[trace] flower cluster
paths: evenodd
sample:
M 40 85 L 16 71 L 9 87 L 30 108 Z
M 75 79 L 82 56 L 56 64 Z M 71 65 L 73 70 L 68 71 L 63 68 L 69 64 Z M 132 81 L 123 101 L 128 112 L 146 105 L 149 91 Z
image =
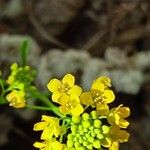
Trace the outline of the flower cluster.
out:
M 13 63 L 15 64 L 12 64 L 11 69 L 11 73 L 7 80 L 8 86 L 9 84 L 7 91 L 10 92 L 6 95 L 6 99 L 9 103 L 9 105 L 15 108 L 21 108 L 25 107 L 25 95 L 27 88 L 28 90 L 30 86 L 31 88 L 31 83 L 33 82 L 35 74 L 34 71 L 33 72 L 29 66 L 21 67 L 19 67 L 17 63 Z
M 68 74 L 63 77 L 63 80 L 53 79 L 49 82 L 47 86 L 52 93 L 52 101 L 59 104 L 59 110 L 64 117 L 59 118 L 43 115 L 41 122 L 34 124 L 34 131 L 42 131 L 41 138 L 42 142 L 35 142 L 33 145 L 41 150 L 51 150 L 55 149 L 62 150 L 88 150 L 108 148 L 110 150 L 119 150 L 119 143 L 127 142 L 129 137 L 129 133 L 123 129 L 128 127 L 129 123 L 126 119 L 130 114 L 130 110 L 128 107 L 124 107 L 122 104 L 117 107 L 113 108 L 109 108 L 109 104 L 115 100 L 115 96 L 114 92 L 110 89 L 111 85 L 111 80 L 107 77 L 103 76 L 96 79 L 93 83 L 90 90 L 86 92 L 82 92 L 82 88 L 76 85 L 75 84 L 75 78 L 70 74 Z

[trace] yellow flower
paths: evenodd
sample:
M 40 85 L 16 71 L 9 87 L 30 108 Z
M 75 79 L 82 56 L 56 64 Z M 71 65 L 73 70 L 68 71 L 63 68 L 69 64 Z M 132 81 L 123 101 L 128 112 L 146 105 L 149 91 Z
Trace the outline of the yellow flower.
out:
M 58 137 L 60 134 L 60 132 L 59 119 L 57 118 L 44 115 L 42 115 L 42 119 L 40 120 L 43 122 L 36 123 L 34 126 L 33 130 L 35 131 L 39 131 L 43 130 L 41 137 L 42 140 L 46 140 L 52 138 L 54 134 L 55 137 Z
M 112 142 L 110 147 L 109 150 L 118 150 L 119 148 L 119 143 L 123 143 L 128 141 L 129 137 L 129 133 L 127 131 L 123 130 L 122 131 L 119 127 L 115 126 L 112 126 L 111 130 L 110 130 L 109 134 L 111 138 Z
M 64 150 L 65 146 L 66 145 L 62 144 L 55 139 L 53 137 L 52 139 L 43 141 L 44 142 L 36 142 L 32 145 L 35 147 L 41 150 Z
M 86 92 L 82 93 L 80 97 L 81 101 L 82 104 L 86 105 L 90 105 L 94 107 L 96 106 L 96 108 L 97 112 L 101 115 L 107 115 L 109 112 L 109 108 L 107 104 L 113 102 L 115 98 L 115 96 L 112 90 L 109 90 L 107 87 L 111 85 L 110 83 L 110 79 L 106 77 L 101 77 L 97 79 L 93 82 L 93 83 L 91 87 L 91 91 L 90 92 Z
M 127 118 L 130 114 L 130 109 L 127 107 L 123 107 L 123 105 L 120 105 L 120 106 L 116 108 L 116 107 L 110 110 L 110 112 L 107 118 L 108 122 L 112 125 L 116 125 L 122 128 L 127 128 L 127 127 L 129 124 L 130 123 L 126 120 L 124 119 Z
M 81 104 L 80 105 L 80 100 L 78 96 L 77 95 L 73 95 L 69 96 L 65 95 L 67 96 L 62 97 L 60 101 L 61 106 L 59 107 L 61 112 L 64 114 L 71 114 L 73 116 L 79 116 L 84 110 Z
M 11 94 L 10 92 L 6 97 L 6 99 L 9 103 L 9 105 L 15 108 L 21 108 L 25 107 L 25 94 L 23 90 L 13 90 L 12 92 L 11 90 Z
M 63 81 L 61 81 L 57 79 L 53 79 L 49 82 L 47 86 L 49 90 L 53 93 L 52 96 L 52 100 L 55 102 L 59 103 L 60 98 L 67 95 L 73 95 L 71 94 L 79 96 L 81 94 L 82 90 L 79 86 L 75 85 L 74 84 L 75 81 L 74 76 L 70 75 L 72 74 L 68 74 L 64 76 L 62 80 Z
M 128 141 L 129 137 L 129 133 L 124 130 L 122 130 L 117 126 L 111 126 L 110 130 L 109 131 L 105 136 L 102 140 L 101 138 L 101 145 L 106 148 L 109 148 L 109 150 L 118 150 L 119 148 L 119 143 L 123 143 Z
M 102 84 L 106 87 L 104 88 L 111 87 L 111 79 L 105 76 L 102 76 L 98 78 L 94 81 L 96 82 L 99 83 L 103 83 Z

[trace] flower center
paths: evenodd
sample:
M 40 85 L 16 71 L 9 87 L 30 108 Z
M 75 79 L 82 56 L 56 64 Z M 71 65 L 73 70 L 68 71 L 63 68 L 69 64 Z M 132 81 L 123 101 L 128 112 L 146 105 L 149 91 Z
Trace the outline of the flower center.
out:
M 63 93 L 67 93 L 70 88 L 69 85 L 65 84 L 62 84 L 59 89 L 60 92 Z

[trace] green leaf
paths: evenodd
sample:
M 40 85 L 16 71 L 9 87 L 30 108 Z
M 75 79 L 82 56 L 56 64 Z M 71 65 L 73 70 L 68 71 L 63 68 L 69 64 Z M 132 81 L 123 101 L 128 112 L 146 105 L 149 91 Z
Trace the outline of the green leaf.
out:
M 28 40 L 24 40 L 21 45 L 20 52 L 21 50 L 21 66 L 24 66 L 22 67 L 26 66 L 27 62 L 27 58 L 29 47 L 29 41 Z

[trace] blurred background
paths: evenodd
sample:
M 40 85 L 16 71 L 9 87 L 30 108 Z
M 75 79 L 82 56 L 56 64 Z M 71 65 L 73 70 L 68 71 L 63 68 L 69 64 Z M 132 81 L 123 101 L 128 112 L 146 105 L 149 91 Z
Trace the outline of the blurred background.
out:
M 112 80 L 113 88 L 116 95 L 116 100 L 112 106 L 116 106 L 119 104 L 123 104 L 131 108 L 131 115 L 129 118 L 131 126 L 128 129 L 131 135 L 128 143 L 121 144 L 120 150 L 146 150 L 150 149 L 150 62 L 150 0 L 61 0 L 0 0 L 0 67 L 3 72 L 4 76 L 8 74 L 10 63 L 19 61 L 19 50 L 21 42 L 26 39 L 30 42 L 30 50 L 28 60 L 30 65 L 37 69 L 38 74 L 36 80 L 36 84 L 40 90 L 47 92 L 46 85 L 52 77 L 57 77 L 61 78 L 65 73 L 72 73 L 77 79 L 77 83 L 81 85 L 84 90 L 89 90 L 92 80 L 101 75 L 108 75 Z M 6 104 L 0 107 L 0 150 L 33 150 L 32 142 L 39 140 L 40 134 L 32 131 L 34 123 L 40 121 L 42 112 L 30 110 L 18 110 L 10 109 Z

